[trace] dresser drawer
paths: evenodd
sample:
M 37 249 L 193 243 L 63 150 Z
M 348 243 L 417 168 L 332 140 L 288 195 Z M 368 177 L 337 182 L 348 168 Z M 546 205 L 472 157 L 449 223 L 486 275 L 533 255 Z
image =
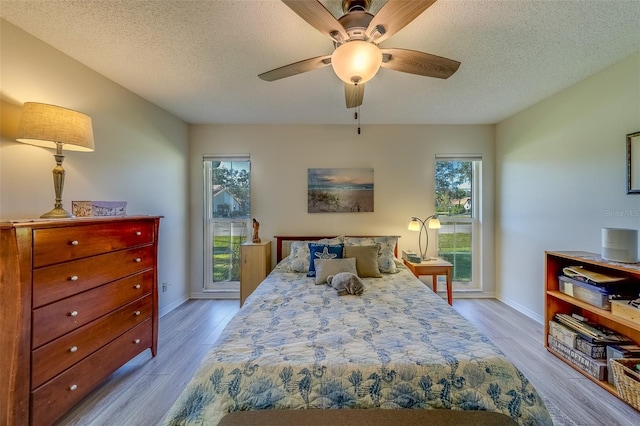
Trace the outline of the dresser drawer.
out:
M 31 359 L 32 369 L 31 388 L 36 388 L 45 382 L 97 350 L 136 325 L 151 317 L 153 308 L 153 297 L 148 295 L 69 333 L 33 351 Z
M 146 246 L 92 257 L 37 269 L 33 271 L 33 307 L 36 308 L 72 295 L 153 267 L 155 263 L 155 246 Z
M 150 319 L 137 326 L 45 384 L 31 392 L 31 425 L 50 425 L 106 378 L 129 360 L 151 346 L 152 342 L 152 320 Z
M 32 316 L 32 347 L 36 348 L 100 317 L 142 296 L 151 292 L 154 280 L 154 269 L 119 280 L 61 300 L 34 310 Z
M 152 243 L 155 239 L 153 221 L 142 220 L 99 224 L 81 225 L 74 227 L 35 229 L 33 233 L 33 264 L 34 268 L 123 249 L 130 247 Z

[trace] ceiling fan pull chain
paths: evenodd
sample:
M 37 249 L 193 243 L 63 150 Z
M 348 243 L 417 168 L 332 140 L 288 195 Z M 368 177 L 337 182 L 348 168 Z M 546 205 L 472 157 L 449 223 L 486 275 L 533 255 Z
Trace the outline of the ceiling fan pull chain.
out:
M 360 106 L 357 106 L 355 114 L 355 118 L 356 118 L 358 122 L 358 125 L 357 132 L 359 136 L 361 134 L 360 119 Z

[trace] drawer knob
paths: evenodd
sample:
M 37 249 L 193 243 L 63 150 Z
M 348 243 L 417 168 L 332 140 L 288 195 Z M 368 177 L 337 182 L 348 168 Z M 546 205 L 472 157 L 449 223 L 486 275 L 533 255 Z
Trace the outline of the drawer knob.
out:
M 137 310 L 134 312 L 135 316 L 137 316 L 141 315 L 141 311 Z
M 141 285 L 139 284 L 137 284 L 133 287 L 136 289 L 140 289 L 141 287 Z
M 70 280 L 73 281 L 77 281 L 79 277 L 76 275 L 74 275 L 70 277 Z
M 135 344 L 139 344 L 141 342 L 140 339 L 135 339 L 134 342 Z
M 68 314 L 72 317 L 76 317 L 78 314 L 78 312 L 77 311 L 73 311 Z
M 141 258 L 139 257 L 137 257 L 133 260 L 137 263 L 141 262 Z
M 79 387 L 75 384 L 74 384 L 70 386 L 69 389 L 69 390 L 74 391 Z
M 75 353 L 78 349 L 77 346 L 71 346 L 73 347 L 69 348 L 69 352 Z
M 76 246 L 80 243 L 79 242 L 78 240 L 74 240 L 70 242 L 71 245 Z
M 140 231 L 136 231 L 135 235 L 137 236 L 141 236 L 142 234 L 142 232 Z

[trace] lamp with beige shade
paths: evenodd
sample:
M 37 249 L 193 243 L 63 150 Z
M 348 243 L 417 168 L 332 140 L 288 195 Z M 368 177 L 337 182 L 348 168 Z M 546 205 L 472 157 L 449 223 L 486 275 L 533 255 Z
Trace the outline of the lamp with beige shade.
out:
M 69 218 L 74 216 L 63 208 L 62 195 L 64 185 L 65 171 L 62 166 L 64 158 L 62 150 L 80 151 L 89 152 L 94 151 L 94 142 L 91 118 L 84 114 L 73 110 L 53 105 L 32 102 L 24 103 L 16 140 L 20 142 L 50 148 L 56 148 L 55 159 L 57 164 L 53 171 L 53 175 L 55 194 L 55 204 L 52 210 L 42 215 L 41 218 Z

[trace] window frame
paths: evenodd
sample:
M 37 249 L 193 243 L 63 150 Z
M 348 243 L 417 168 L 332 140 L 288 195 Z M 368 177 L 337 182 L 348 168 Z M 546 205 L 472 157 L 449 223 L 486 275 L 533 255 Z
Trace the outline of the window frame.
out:
M 443 225 L 447 223 L 458 224 L 471 224 L 471 278 L 469 282 L 456 280 L 454 273 L 453 290 L 457 292 L 482 292 L 484 288 L 482 277 L 483 254 L 481 249 L 482 245 L 482 155 L 444 155 L 440 154 L 435 156 L 434 171 L 434 178 L 435 180 L 436 163 L 440 161 L 468 161 L 472 162 L 471 180 L 471 208 L 469 217 L 439 215 L 438 217 Z M 439 249 L 440 237 L 440 229 L 436 234 L 436 246 L 438 249 L 438 256 L 441 257 Z M 434 184 L 434 200 L 435 202 L 436 189 Z M 436 205 L 433 210 L 437 210 Z
M 249 197 L 249 213 L 244 218 L 230 218 L 214 217 L 213 192 L 213 170 L 212 163 L 217 161 L 224 162 L 247 162 L 249 165 L 249 194 L 251 190 L 251 162 L 249 154 L 225 155 L 220 155 L 208 154 L 203 156 L 203 195 L 204 199 L 203 210 L 203 278 L 202 287 L 204 292 L 211 293 L 217 293 L 221 296 L 232 293 L 239 298 L 240 281 L 214 281 L 213 239 L 215 234 L 215 223 L 228 223 L 230 227 L 230 232 L 232 235 L 234 224 L 245 230 L 240 236 L 244 238 L 245 243 L 249 237 L 249 230 L 251 226 L 251 197 Z

